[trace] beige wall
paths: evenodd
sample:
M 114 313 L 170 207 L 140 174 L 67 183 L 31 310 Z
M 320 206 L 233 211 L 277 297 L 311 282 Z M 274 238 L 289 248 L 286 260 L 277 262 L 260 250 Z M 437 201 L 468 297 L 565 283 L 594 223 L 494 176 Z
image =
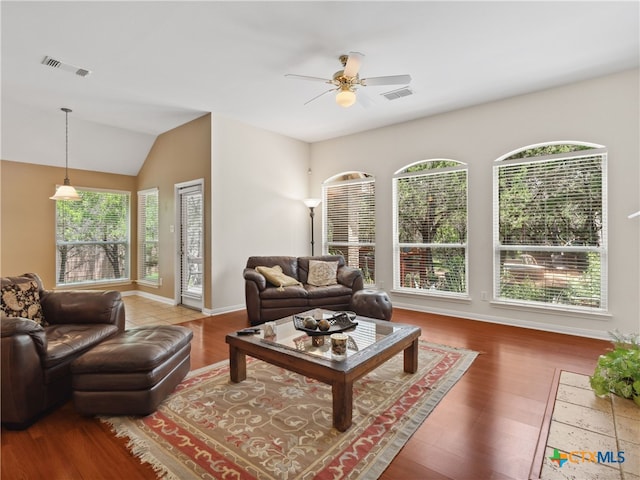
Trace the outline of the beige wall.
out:
M 211 118 L 209 114 L 158 136 L 137 177 L 69 169 L 69 176 L 73 185 L 77 187 L 99 188 L 129 191 L 131 195 L 131 253 L 130 278 L 134 281 L 137 277 L 137 251 L 136 247 L 137 217 L 137 191 L 153 187 L 159 187 L 160 211 L 160 274 L 164 285 L 156 289 L 128 283 L 109 287 L 121 290 L 140 290 L 169 299 L 174 300 L 175 238 L 169 227 L 175 223 L 174 184 L 190 180 L 204 179 L 205 201 L 205 219 L 209 218 L 211 198 L 210 177 L 211 167 Z M 0 226 L 0 275 L 5 276 L 34 271 L 40 275 L 47 288 L 55 288 L 55 202 L 49 199 L 64 178 L 64 169 L 2 160 L 0 164 L 0 205 L 1 209 Z M 207 248 L 205 254 L 210 257 L 210 222 L 206 221 L 205 237 Z M 204 304 L 207 309 L 211 304 L 210 290 L 205 288 Z M 206 270 L 205 286 L 210 284 L 210 271 Z
M 47 289 L 55 289 L 56 260 L 55 237 L 55 202 L 48 198 L 55 193 L 56 185 L 61 184 L 65 174 L 64 168 L 42 166 L 2 160 L 0 164 L 0 276 L 18 275 L 27 272 L 34 272 L 40 275 Z M 136 230 L 135 203 L 136 177 L 70 169 L 69 176 L 72 184 L 77 187 L 98 188 L 121 190 L 132 192 L 132 233 Z M 131 270 L 135 271 L 136 254 L 134 249 L 131 260 Z M 123 285 L 116 288 L 123 290 L 134 288 L 130 285 Z M 133 239 L 135 235 L 131 233 Z
M 141 285 L 137 286 L 139 290 L 170 299 L 175 299 L 175 283 L 176 241 L 175 234 L 172 230 L 176 221 L 175 196 L 174 185 L 180 183 L 204 178 L 205 213 L 205 266 L 211 257 L 211 222 L 209 221 L 211 208 L 211 115 L 207 114 L 186 124 L 159 135 L 151 149 L 144 164 L 137 177 L 137 189 L 142 190 L 154 187 L 159 188 L 159 227 L 160 231 L 159 272 L 163 284 L 158 288 L 152 288 Z M 211 285 L 211 268 L 206 268 L 203 288 L 205 309 L 211 308 L 211 295 L 209 285 Z
M 376 177 L 376 278 L 378 285 L 389 291 L 393 288 L 393 220 L 392 178 L 395 172 L 413 162 L 434 158 L 449 158 L 467 163 L 469 168 L 469 299 L 458 301 L 426 295 L 405 295 L 392 291 L 394 305 L 415 309 L 476 319 L 604 338 L 608 338 L 607 331 L 617 328 L 625 332 L 637 332 L 640 324 L 640 220 L 626 218 L 640 206 L 640 94 L 638 69 L 491 103 L 313 144 L 311 148 L 312 196 L 320 197 L 322 181 L 344 170 L 363 170 Z M 553 141 L 580 141 L 600 144 L 608 147 L 608 192 L 609 250 L 608 255 L 609 315 L 567 314 L 549 309 L 509 308 L 482 299 L 482 292 L 492 293 L 493 264 L 492 209 L 493 167 L 496 159 L 518 148 L 539 143 Z
M 298 256 L 310 254 L 309 212 L 301 200 L 308 197 L 309 144 L 304 142 L 248 125 L 232 119 L 214 116 L 212 128 L 212 173 L 213 195 L 211 220 L 213 225 L 212 244 L 213 253 L 210 268 L 213 273 L 212 290 L 214 314 L 231 310 L 244 309 L 244 283 L 242 272 L 250 255 L 285 255 Z

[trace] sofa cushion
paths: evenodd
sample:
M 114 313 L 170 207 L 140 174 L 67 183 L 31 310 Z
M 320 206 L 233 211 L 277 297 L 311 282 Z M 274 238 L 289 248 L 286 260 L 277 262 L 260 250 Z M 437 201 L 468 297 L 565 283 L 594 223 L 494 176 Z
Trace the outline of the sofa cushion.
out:
M 328 286 L 337 284 L 337 279 L 338 261 L 331 261 L 333 262 L 326 261 L 310 260 L 309 263 L 308 284 L 315 286 Z
M 260 266 L 256 267 L 256 271 L 257 271 L 265 277 L 267 281 L 276 286 L 282 291 L 286 286 L 300 286 L 301 284 L 298 280 L 292 277 L 285 275 L 280 265 L 276 265 L 272 267 Z
M 32 320 L 42 326 L 46 325 L 44 318 L 40 301 L 39 287 L 36 281 L 28 279 L 26 281 L 6 284 L 2 286 L 1 293 L 2 302 L 1 303 L 1 310 L 9 317 L 19 317 Z
M 264 266 L 273 267 L 279 264 L 284 274 L 302 281 L 299 276 L 298 258 L 289 256 L 251 256 L 247 261 L 246 267 L 254 269 L 259 266 Z
M 298 298 L 305 300 L 308 298 L 308 292 L 306 287 L 298 285 L 294 286 L 291 286 L 285 289 L 273 288 L 267 288 L 260 293 L 260 298 L 263 300 L 271 300 L 275 299 L 280 300 L 284 300 Z
M 49 326 L 45 328 L 47 339 L 47 349 L 46 356 L 43 360 L 43 367 L 50 368 L 61 363 L 68 362 L 104 340 L 118 333 L 118 329 L 116 325 L 108 324 L 61 324 Z
M 306 285 L 305 288 L 306 289 L 308 298 L 319 299 L 324 298 L 335 297 L 339 297 L 346 296 L 350 298 L 352 294 L 352 290 L 346 286 L 339 284 L 334 285 L 320 287 L 316 287 L 311 285 Z
M 308 284 L 308 280 L 310 261 L 314 260 L 331 262 L 338 261 L 338 272 L 344 269 L 340 267 L 346 266 L 344 258 L 340 255 L 320 255 L 322 256 L 304 257 L 298 257 L 298 271 L 296 277 L 304 284 Z

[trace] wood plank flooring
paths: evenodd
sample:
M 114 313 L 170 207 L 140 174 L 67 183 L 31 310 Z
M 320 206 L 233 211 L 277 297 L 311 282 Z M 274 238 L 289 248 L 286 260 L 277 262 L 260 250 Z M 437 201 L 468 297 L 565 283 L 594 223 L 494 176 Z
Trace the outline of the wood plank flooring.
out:
M 556 368 L 586 374 L 592 373 L 599 355 L 609 347 L 609 342 L 410 311 L 394 309 L 393 321 L 417 325 L 422 328 L 422 337 L 428 341 L 472 349 L 481 353 L 465 375 L 446 396 L 408 442 L 381 477 L 383 480 L 466 479 L 523 480 L 529 476 L 548 397 Z M 1 430 L 1 479 L 156 479 L 152 468 L 138 461 L 126 450 L 126 440 L 117 438 L 97 419 L 79 416 L 70 401 L 23 432 Z M 181 323 L 193 330 L 192 370 L 226 359 L 229 351 L 223 339 L 226 333 L 245 327 L 248 323 L 245 312 L 241 311 Z M 128 318 L 128 327 L 135 326 L 135 318 Z M 165 315 L 162 323 L 176 323 Z

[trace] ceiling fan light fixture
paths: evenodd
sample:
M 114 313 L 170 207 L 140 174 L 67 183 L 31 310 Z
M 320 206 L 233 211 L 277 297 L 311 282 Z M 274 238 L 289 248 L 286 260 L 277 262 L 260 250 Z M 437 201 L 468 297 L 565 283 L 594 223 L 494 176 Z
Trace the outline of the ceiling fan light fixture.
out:
M 341 88 L 339 92 L 337 93 L 336 98 L 336 103 L 343 108 L 347 108 L 353 105 L 356 101 L 356 95 L 354 91 L 348 88 Z

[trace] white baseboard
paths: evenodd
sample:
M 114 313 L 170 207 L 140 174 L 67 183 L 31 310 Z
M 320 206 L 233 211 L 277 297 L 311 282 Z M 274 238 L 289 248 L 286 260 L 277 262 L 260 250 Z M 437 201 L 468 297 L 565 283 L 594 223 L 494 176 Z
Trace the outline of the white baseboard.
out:
M 138 290 L 131 290 L 122 292 L 121 291 L 122 296 L 131 296 L 136 295 L 165 304 L 175 306 L 178 304 L 174 299 L 153 294 Z M 234 306 L 212 309 L 203 308 L 202 310 L 203 316 L 213 316 L 246 309 L 244 304 Z
M 398 308 L 426 313 L 430 313 L 479 321 L 529 329 L 544 331 L 583 337 L 606 340 L 610 340 L 609 335 L 604 331 L 577 328 L 560 325 L 551 325 L 546 323 L 534 322 L 519 319 L 479 315 L 466 315 L 461 312 L 429 307 L 428 308 L 411 304 L 407 304 L 394 302 L 394 308 Z
M 244 303 L 239 305 L 226 307 L 213 309 L 207 309 L 207 314 L 213 316 L 237 311 L 246 309 Z
M 138 290 L 131 290 L 129 291 L 121 292 L 122 296 L 130 296 L 135 295 L 139 296 L 156 301 L 169 305 L 175 306 L 178 303 L 174 299 L 157 295 L 142 291 Z

